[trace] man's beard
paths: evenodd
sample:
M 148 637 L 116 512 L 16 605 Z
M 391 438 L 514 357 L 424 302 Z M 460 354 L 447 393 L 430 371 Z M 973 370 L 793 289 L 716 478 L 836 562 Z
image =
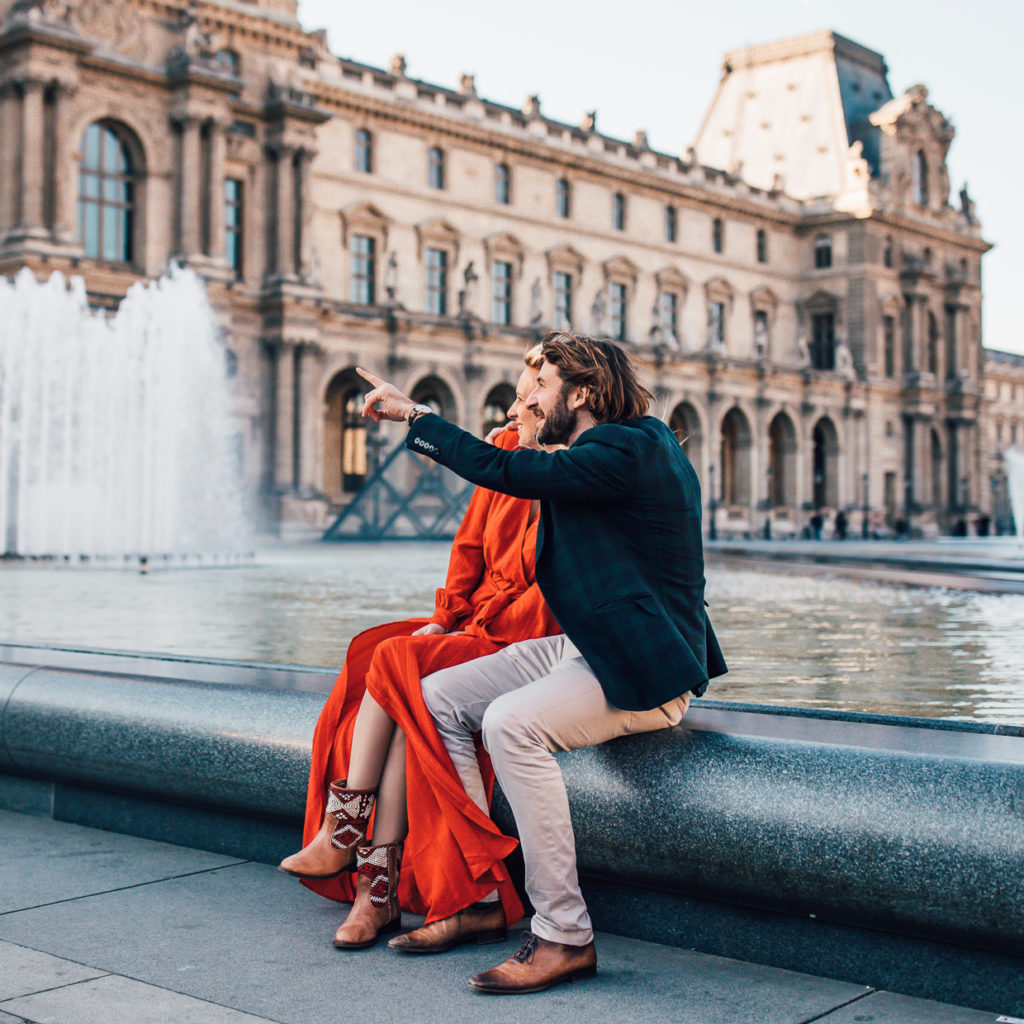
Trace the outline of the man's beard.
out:
M 567 445 L 576 429 L 578 416 L 578 409 L 570 410 L 566 401 L 568 389 L 563 389 L 556 404 L 551 413 L 544 417 L 535 435 L 537 443 L 543 445 L 555 445 L 562 444 Z

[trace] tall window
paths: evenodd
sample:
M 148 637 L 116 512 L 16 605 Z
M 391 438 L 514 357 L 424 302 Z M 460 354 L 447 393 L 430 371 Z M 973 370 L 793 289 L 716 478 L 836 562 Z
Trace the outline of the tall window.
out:
M 721 218 L 714 218 L 712 226 L 712 246 L 715 253 L 723 253 L 724 249 L 724 225 Z
M 104 261 L 130 263 L 134 256 L 135 172 L 129 149 L 114 129 L 98 121 L 87 128 L 82 141 L 82 158 L 79 169 L 78 231 L 87 257 Z
M 886 237 L 883 253 L 883 263 L 885 267 L 890 268 L 894 267 L 894 249 L 892 237 Z
M 756 257 L 758 262 L 763 264 L 768 262 L 768 251 L 767 234 L 764 229 L 758 229 L 756 237 Z
M 226 178 L 224 183 L 225 223 L 225 253 L 228 264 L 239 278 L 243 275 L 244 208 L 244 184 L 242 180 L 233 178 Z
M 373 143 L 371 131 L 365 129 L 357 129 L 354 136 L 354 168 L 356 172 L 370 174 L 373 169 Z
M 610 310 L 610 336 L 615 340 L 624 342 L 627 338 L 627 289 L 625 284 L 618 282 L 612 282 L 609 286 Z
M 884 371 L 886 377 L 891 378 L 895 377 L 896 339 L 896 322 L 894 317 L 886 315 L 883 319 L 884 353 Z
M 829 235 L 820 235 L 815 239 L 814 262 L 815 268 L 820 269 L 832 267 L 832 241 Z
M 669 205 L 665 207 L 664 220 L 664 225 L 665 241 L 669 243 L 675 243 L 677 240 L 677 212 L 675 206 Z
M 429 247 L 426 251 L 426 311 L 431 314 L 442 316 L 447 314 L 448 306 L 448 253 L 444 250 Z
M 913 161 L 913 195 L 915 204 L 926 206 L 928 202 L 928 169 L 924 152 L 919 150 L 915 154 Z
M 556 190 L 555 194 L 556 202 L 556 214 L 561 218 L 568 219 L 571 211 L 571 191 L 569 181 L 564 178 L 560 178 L 556 183 Z
M 495 166 L 494 189 L 495 194 L 494 197 L 497 204 L 508 205 L 511 201 L 511 174 L 509 166 L 504 163 L 500 163 Z
M 572 312 L 573 298 L 572 279 L 570 274 L 565 272 L 555 272 L 553 276 L 554 306 L 553 327 L 558 330 L 572 330 Z
M 373 305 L 376 301 L 376 241 L 372 236 L 356 235 L 352 236 L 351 295 L 352 303 L 364 305 Z
M 625 210 L 626 202 L 623 194 L 616 192 L 612 198 L 612 224 L 614 229 L 620 231 L 625 229 Z
M 510 325 L 512 321 L 512 263 L 495 259 L 492 263 L 492 322 L 499 325 Z
M 725 344 L 725 306 L 723 302 L 717 301 L 710 301 L 708 305 L 707 330 L 707 338 L 708 346 L 713 349 L 723 349 Z
M 810 348 L 810 356 L 812 368 L 820 370 L 833 370 L 835 366 L 834 314 L 830 313 L 815 314 L 812 318 L 812 336 Z
M 441 190 L 445 188 L 445 159 L 443 150 L 438 147 L 430 147 L 428 154 L 428 187 Z
M 667 336 L 669 340 L 677 340 L 678 314 L 678 296 L 676 292 L 670 291 L 660 291 L 658 305 L 658 318 L 659 326 L 663 334 Z

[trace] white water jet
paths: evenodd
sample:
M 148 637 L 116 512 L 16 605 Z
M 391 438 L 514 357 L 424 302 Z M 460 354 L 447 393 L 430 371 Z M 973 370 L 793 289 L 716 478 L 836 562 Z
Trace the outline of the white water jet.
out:
M 1002 454 L 1006 468 L 1008 494 L 1016 528 L 1016 534 L 1019 542 L 1024 544 L 1024 450 L 1014 447 L 1010 447 Z
M 133 285 L 113 317 L 89 309 L 83 279 L 74 276 L 69 284 L 58 271 L 42 284 L 25 268 L 13 282 L 0 277 L 0 553 L 19 556 L 153 556 L 245 550 L 249 538 L 233 436 L 224 352 L 202 282 L 194 272 L 176 267 L 158 281 Z

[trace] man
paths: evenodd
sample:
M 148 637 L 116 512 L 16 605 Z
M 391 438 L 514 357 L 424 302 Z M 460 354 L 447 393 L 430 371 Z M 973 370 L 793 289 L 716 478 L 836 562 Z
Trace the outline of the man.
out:
M 365 397 L 364 416 L 410 422 L 407 444 L 476 484 L 523 498 L 541 499 L 535 577 L 565 635 L 513 644 L 497 654 L 428 676 L 423 682 L 425 699 L 468 793 L 479 800 L 482 789 L 471 736 L 479 729 L 518 827 L 526 868 L 526 888 L 536 912 L 521 949 L 503 964 L 471 979 L 470 985 L 484 992 L 531 992 L 594 975 L 597 967 L 592 928 L 578 884 L 574 841 L 565 787 L 552 751 L 584 748 L 618 736 L 676 725 L 684 717 L 691 693 L 698 696 L 727 668 L 705 614 L 700 492 L 696 474 L 671 431 L 660 420 L 646 415 L 650 398 L 619 346 L 585 337 L 554 331 L 545 338 L 538 382 L 525 402 L 539 420 L 538 443 L 569 446 L 555 453 L 506 452 L 475 439 L 373 375 L 359 371 L 375 388 Z

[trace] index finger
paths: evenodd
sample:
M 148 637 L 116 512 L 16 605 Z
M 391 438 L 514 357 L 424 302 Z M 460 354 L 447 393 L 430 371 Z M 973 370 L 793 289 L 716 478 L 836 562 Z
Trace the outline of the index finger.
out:
M 371 383 L 374 387 L 378 387 L 386 383 L 383 379 L 357 366 L 356 368 L 356 372 L 367 381 Z

